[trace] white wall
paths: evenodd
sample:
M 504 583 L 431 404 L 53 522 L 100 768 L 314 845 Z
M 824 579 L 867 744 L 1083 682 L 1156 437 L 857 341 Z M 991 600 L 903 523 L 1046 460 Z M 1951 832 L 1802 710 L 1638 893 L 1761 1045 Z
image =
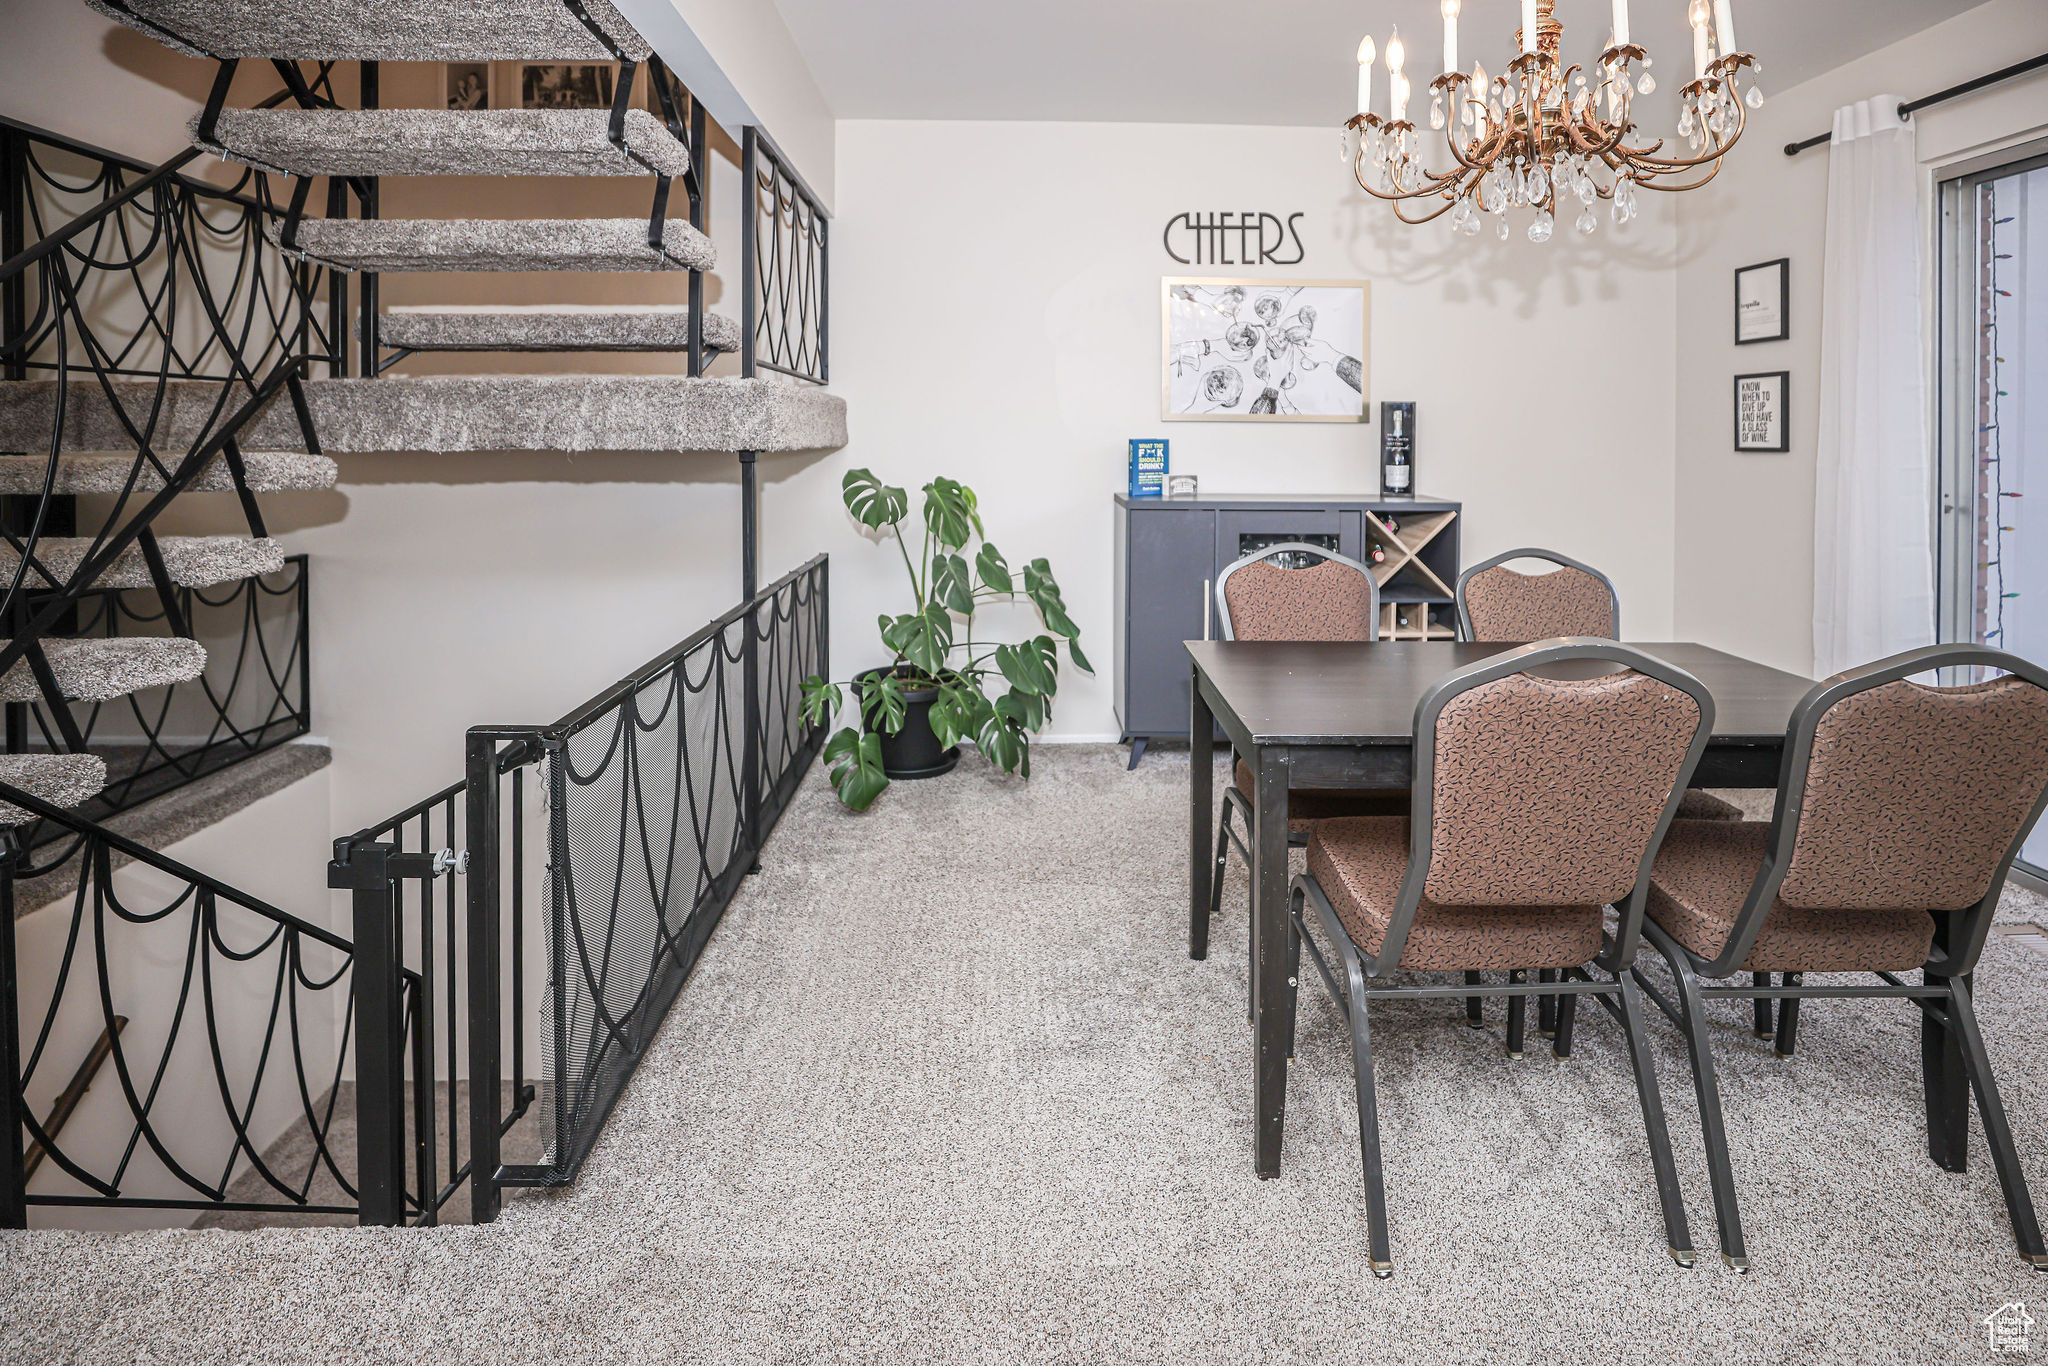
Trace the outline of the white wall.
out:
M 775 463 L 765 500 L 767 564 L 784 566 L 822 547 L 833 554 L 835 664 L 840 674 L 881 661 L 873 620 L 908 601 L 895 549 L 862 543 L 838 505 L 839 478 L 858 465 L 914 490 L 937 473 L 959 478 L 979 492 L 990 535 L 1010 559 L 1049 556 L 1100 675 L 1063 683 L 1052 732 L 1068 736 L 1111 735 L 1112 496 L 1124 486 L 1128 438 L 1167 436 L 1174 470 L 1198 474 L 1204 492 L 1377 493 L 1377 408 L 1369 426 L 1160 422 L 1160 279 L 1173 273 L 1369 279 L 1374 290 L 1369 398 L 1417 401 L 1422 491 L 1467 502 L 1467 560 L 1524 544 L 1549 545 L 1613 573 L 1639 639 L 1669 638 L 1672 626 L 1673 229 L 1664 203 L 1619 233 L 1605 221 L 1589 243 L 1564 230 L 1548 245 L 1453 238 L 1444 222 L 1412 229 L 1356 189 L 1336 157 L 1336 129 L 872 121 L 839 125 L 839 216 L 833 227 L 833 387 L 849 401 L 852 444 L 828 458 Z M 1293 268 L 1181 268 L 1163 252 L 1162 227 L 1182 211 L 1304 211 L 1305 261 Z
M 1820 318 L 1829 152 L 1824 146 L 1787 159 L 1783 146 L 1830 130 L 1835 108 L 1887 92 L 1908 101 L 2034 55 L 2048 46 L 2048 7 L 2037 0 L 1997 0 L 1786 92 L 1774 93 L 1712 187 L 1687 196 L 1676 283 L 1680 329 L 1677 359 L 1677 630 L 1681 634 L 1805 674 L 1812 666 L 1814 479 L 1820 375 Z M 2048 74 L 2038 73 L 1917 114 L 1918 151 L 1931 185 L 1938 167 L 2048 129 Z M 1791 453 L 1735 454 L 1732 449 L 1732 377 L 1739 372 L 1791 371 Z M 1733 273 L 1738 266 L 1790 256 L 1792 340 L 1739 347 L 1732 345 Z

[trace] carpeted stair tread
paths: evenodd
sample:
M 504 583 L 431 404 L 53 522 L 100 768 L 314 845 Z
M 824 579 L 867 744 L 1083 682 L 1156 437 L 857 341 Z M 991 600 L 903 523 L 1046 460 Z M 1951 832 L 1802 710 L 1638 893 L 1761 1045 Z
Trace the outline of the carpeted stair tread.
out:
M 385 345 L 423 351 L 633 351 L 682 352 L 688 349 L 690 309 L 681 306 L 555 307 L 534 308 L 406 308 L 389 310 L 379 318 L 379 339 Z M 728 316 L 706 311 L 703 334 L 705 348 L 729 353 L 740 348 L 740 326 Z
M 665 223 L 661 250 L 649 246 L 646 219 L 407 220 L 307 219 L 299 227 L 296 245 L 288 254 L 329 266 L 382 273 L 428 271 L 641 271 L 711 270 L 717 262 L 711 241 L 687 223 L 673 218 Z M 266 229 L 273 242 L 280 240 L 282 224 L 273 220 Z
M 278 572 L 284 566 L 284 549 L 278 540 L 228 536 L 160 536 L 158 541 L 171 582 L 180 586 L 202 588 Z M 36 543 L 35 559 L 61 582 L 69 579 L 93 545 L 93 537 L 43 537 Z M 97 588 L 135 588 L 153 584 L 140 545 L 131 545 L 89 586 Z M 12 577 L 20 558 L 12 546 L 0 545 L 0 575 Z M 26 581 L 39 584 L 39 576 L 32 571 Z
M 286 452 L 242 452 L 248 485 L 252 492 L 315 491 L 334 487 L 339 473 L 335 463 L 323 456 Z M 64 454 L 59 459 L 53 492 L 62 495 L 95 494 L 121 494 L 137 461 L 134 456 L 117 454 Z M 39 496 L 43 490 L 48 462 L 47 455 L 0 455 L 0 494 Z M 226 462 L 216 457 L 185 491 L 193 493 L 234 492 L 234 485 Z M 134 490 L 145 493 L 160 490 L 165 482 L 153 465 L 144 464 L 134 483 Z M 175 457 L 164 461 L 175 469 Z
M 98 794 L 106 783 L 106 763 L 100 756 L 88 754 L 0 754 L 0 782 L 19 789 L 60 809 L 75 806 Z M 35 818 L 29 812 L 10 803 L 0 800 L 0 826 L 21 825 Z
M 836 449 L 846 443 L 845 400 L 823 389 L 780 379 L 605 375 L 463 375 L 308 380 L 304 386 L 322 445 L 329 452 L 635 451 L 640 452 L 783 451 Z M 54 380 L 0 383 L 0 450 L 40 450 L 48 445 L 57 390 Z M 73 449 L 105 452 L 124 439 L 97 381 L 77 381 L 66 401 L 66 444 Z M 214 411 L 216 384 L 172 384 L 159 425 L 163 445 L 187 441 Z M 258 416 L 245 433 L 248 444 L 286 450 L 301 440 L 289 403 L 278 401 Z M 114 381 L 112 386 L 130 412 L 144 411 L 155 389 L 149 381 Z
M 362 176 L 477 175 L 526 176 L 682 176 L 689 167 L 688 151 L 651 112 L 629 109 L 624 122 L 625 151 L 608 140 L 609 110 L 311 110 L 284 108 L 222 110 L 212 141 L 199 143 L 225 159 L 280 174 Z M 197 143 L 199 117 L 188 126 Z
M 95 702 L 112 700 L 151 687 L 189 681 L 200 676 L 206 664 L 206 651 L 197 641 L 175 637 L 104 637 L 96 638 L 45 638 L 41 644 L 62 694 L 69 700 Z M 43 699 L 31 667 L 25 659 L 0 678 L 0 702 L 37 702 Z
M 178 51 L 197 57 L 360 61 L 611 61 L 616 54 L 560 0 L 373 0 L 87 0 L 93 9 Z M 582 0 L 582 8 L 619 50 L 636 61 L 646 59 L 650 48 L 608 0 Z

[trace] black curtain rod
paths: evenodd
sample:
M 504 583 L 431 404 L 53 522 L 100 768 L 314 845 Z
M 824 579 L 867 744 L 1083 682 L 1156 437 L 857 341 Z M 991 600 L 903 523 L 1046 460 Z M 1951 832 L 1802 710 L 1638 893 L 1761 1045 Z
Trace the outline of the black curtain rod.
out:
M 1901 119 L 1909 119 L 1918 111 L 2030 72 L 2048 66 L 2048 53 L 2039 56 L 1915 101 L 1901 104 L 1898 109 Z M 1832 132 L 1802 141 L 1791 143 L 1785 147 L 1785 154 L 1789 157 L 1832 141 Z

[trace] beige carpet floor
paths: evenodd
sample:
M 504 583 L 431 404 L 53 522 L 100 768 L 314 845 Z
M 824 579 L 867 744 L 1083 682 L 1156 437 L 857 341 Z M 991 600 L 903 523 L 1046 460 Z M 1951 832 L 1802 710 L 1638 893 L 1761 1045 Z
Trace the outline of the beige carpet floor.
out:
M 1366 1274 L 1348 1055 L 1335 1011 L 1307 988 L 1282 1177 L 1252 1176 L 1241 872 L 1207 963 L 1185 956 L 1185 754 L 1158 754 L 1128 774 L 1116 749 L 1043 747 L 1030 784 L 992 777 L 972 760 L 945 780 L 897 786 L 865 817 L 841 812 L 815 773 L 710 947 L 574 1189 L 516 1202 L 496 1225 L 419 1232 L 340 1230 L 0 1235 L 0 1357 L 11 1362 L 1151 1362 L 1158 1361 L 1949 1362 L 1987 1357 L 1982 1319 L 2010 1300 L 2048 1306 L 2048 1282 L 2020 1264 L 1980 1138 L 1966 1175 L 1943 1174 L 1924 1157 L 1915 1013 L 1895 1003 L 1810 1003 L 1798 1058 L 1783 1063 L 1747 1033 L 1746 1005 L 1724 1004 L 1717 1048 L 1756 1272 L 1741 1278 L 1719 1264 L 1690 1087 L 1675 1029 L 1651 1022 L 1701 1265 L 1683 1271 L 1665 1256 L 1638 1113 L 1617 1031 L 1597 1010 L 1584 1015 L 1574 1059 L 1504 1057 L 1497 1010 L 1483 1032 L 1460 1027 L 1457 1004 L 1375 1008 L 1397 1277 L 1378 1283 Z M 2037 1195 L 2048 1201 L 2048 956 L 1999 937 L 1980 974 L 1980 1011 Z M 2048 917 L 2039 902 L 2014 897 L 2009 919 Z

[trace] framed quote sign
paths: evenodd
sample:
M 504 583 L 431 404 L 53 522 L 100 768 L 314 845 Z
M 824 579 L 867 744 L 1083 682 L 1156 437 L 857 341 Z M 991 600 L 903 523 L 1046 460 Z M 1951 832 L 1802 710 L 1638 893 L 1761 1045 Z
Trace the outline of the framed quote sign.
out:
M 1735 449 L 1739 452 L 1789 452 L 1788 416 L 1789 371 L 1735 376 L 1734 384 Z
M 1789 257 L 1739 269 L 1735 273 L 1735 341 L 1738 346 L 1789 339 Z

